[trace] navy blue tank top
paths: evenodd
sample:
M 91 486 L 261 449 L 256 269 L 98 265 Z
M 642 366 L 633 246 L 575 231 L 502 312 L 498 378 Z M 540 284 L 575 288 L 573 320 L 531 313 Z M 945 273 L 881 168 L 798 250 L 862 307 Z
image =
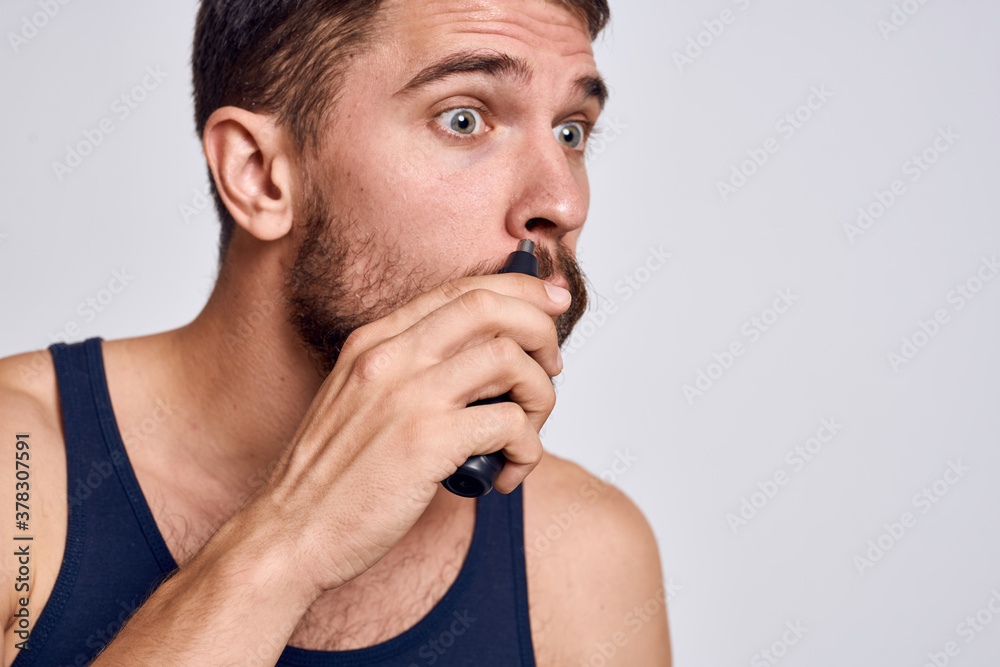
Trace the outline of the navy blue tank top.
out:
M 127 619 L 177 566 L 158 529 L 132 469 L 114 416 L 107 386 L 100 336 L 74 344 L 57 343 L 50 346 L 57 377 L 66 447 L 69 508 L 65 554 L 51 595 L 35 622 L 27 644 L 11 667 L 64 667 L 86 665 L 106 645 Z M 427 665 L 474 667 L 535 667 L 529 622 L 523 540 L 522 489 L 506 495 L 493 491 L 477 500 L 475 528 L 468 552 L 456 580 L 436 606 L 413 627 L 388 641 L 366 648 L 343 651 L 318 651 L 285 646 L 277 665 L 309 667 L 420 667 Z M 246 663 L 260 664 L 258 657 L 248 653 Z

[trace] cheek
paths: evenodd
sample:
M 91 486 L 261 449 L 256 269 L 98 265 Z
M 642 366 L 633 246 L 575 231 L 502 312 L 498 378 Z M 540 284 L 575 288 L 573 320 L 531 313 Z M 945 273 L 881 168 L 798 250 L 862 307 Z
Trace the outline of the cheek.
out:
M 371 123 L 352 122 L 366 116 L 359 111 L 330 138 L 324 161 L 330 205 L 334 216 L 350 218 L 347 233 L 352 240 L 371 238 L 405 271 L 412 270 L 429 283 L 446 279 L 460 269 L 483 259 L 484 249 L 494 247 L 505 234 L 505 219 L 516 177 L 513 157 L 505 152 L 513 148 L 498 142 L 478 142 L 474 148 L 451 145 L 428 128 L 408 127 L 390 118 L 381 124 L 394 130 L 373 133 Z M 381 252 L 356 263 L 348 273 L 373 271 L 372 263 L 381 265 Z
M 434 238 L 436 247 L 456 247 L 502 229 L 504 216 L 503 202 L 508 199 L 502 186 L 508 180 L 502 173 L 502 163 L 495 151 L 454 148 L 423 141 L 410 146 L 400 141 L 388 146 L 370 147 L 369 155 L 373 156 L 373 168 L 366 168 L 355 189 L 363 187 L 370 213 L 388 228 L 398 229 L 398 236 L 413 242 L 415 236 L 425 243 Z

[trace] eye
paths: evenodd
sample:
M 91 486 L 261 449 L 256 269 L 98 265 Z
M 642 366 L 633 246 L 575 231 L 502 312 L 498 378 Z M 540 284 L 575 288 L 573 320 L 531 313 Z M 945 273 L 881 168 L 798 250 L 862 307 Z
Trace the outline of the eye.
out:
M 437 118 L 438 122 L 446 128 L 458 134 L 465 135 L 472 135 L 485 131 L 486 125 L 478 111 L 471 108 L 466 107 L 448 110 L 441 113 Z
M 567 122 L 557 126 L 553 131 L 558 141 L 569 148 L 579 148 L 584 142 L 586 135 L 583 124 L 579 122 Z

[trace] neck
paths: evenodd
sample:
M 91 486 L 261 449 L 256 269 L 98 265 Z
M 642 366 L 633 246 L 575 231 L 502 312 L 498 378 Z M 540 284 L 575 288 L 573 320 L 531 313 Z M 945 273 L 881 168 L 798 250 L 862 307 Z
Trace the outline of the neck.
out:
M 118 397 L 126 404 L 140 403 L 154 395 L 165 399 L 179 417 L 155 432 L 159 444 L 150 462 L 159 470 L 172 470 L 177 478 L 198 486 L 198 491 L 215 500 L 222 513 L 214 519 L 221 521 L 238 506 L 233 499 L 248 498 L 267 477 L 279 456 L 292 440 L 301 421 L 325 379 L 316 369 L 293 328 L 287 323 L 283 293 L 283 271 L 273 244 L 262 244 L 240 257 L 239 271 L 232 270 L 233 261 L 224 265 L 210 299 L 196 319 L 184 327 L 146 337 L 120 341 Z M 429 508 L 430 515 L 450 516 L 463 501 L 440 487 Z M 148 414 L 149 401 L 134 414 Z
M 291 326 L 286 322 L 281 269 L 275 252 L 262 243 L 255 252 L 241 258 L 239 275 L 231 269 L 233 261 L 224 265 L 210 299 L 197 318 L 184 327 L 143 339 L 156 348 L 141 356 L 154 364 L 153 382 L 179 409 L 182 419 L 176 421 L 168 437 L 175 443 L 191 443 L 190 452 L 180 448 L 178 452 L 198 461 L 196 466 L 212 473 L 225 490 L 244 492 L 247 479 L 262 479 L 290 440 L 324 378 L 318 374 Z

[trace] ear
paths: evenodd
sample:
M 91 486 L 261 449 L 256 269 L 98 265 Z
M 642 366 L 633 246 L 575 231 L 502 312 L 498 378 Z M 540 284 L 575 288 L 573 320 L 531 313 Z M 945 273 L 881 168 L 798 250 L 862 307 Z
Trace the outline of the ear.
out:
M 236 107 L 229 106 L 216 109 L 207 121 L 203 135 L 203 147 L 206 159 L 221 197 L 237 224 L 259 240 L 272 241 L 287 235 L 292 227 L 293 202 L 292 161 L 291 143 L 286 134 L 269 116 L 253 113 Z

